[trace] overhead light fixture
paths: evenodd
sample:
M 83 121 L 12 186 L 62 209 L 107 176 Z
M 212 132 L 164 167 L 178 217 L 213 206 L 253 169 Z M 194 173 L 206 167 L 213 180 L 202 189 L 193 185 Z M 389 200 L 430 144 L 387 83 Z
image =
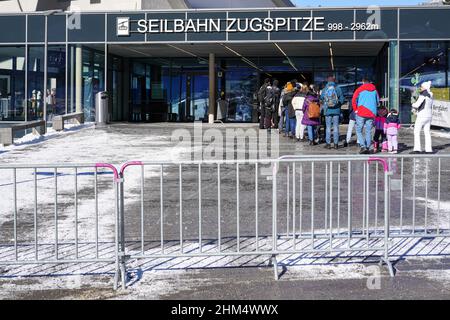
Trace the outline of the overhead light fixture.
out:
M 207 59 L 200 57 L 193 53 L 187 50 L 183 49 L 171 44 L 167 44 L 168 46 L 173 48 L 179 51 L 189 55 L 198 59 L 200 64 L 200 61 L 204 61 L 205 63 L 205 64 L 210 62 Z
M 236 56 L 240 57 L 242 61 L 246 63 L 252 67 L 260 71 L 261 72 L 263 72 L 264 71 L 260 68 L 254 63 L 242 55 L 238 52 L 233 49 L 222 43 L 220 44 L 229 51 L 236 55 Z
M 231 52 L 237 56 L 242 57 L 242 55 L 236 51 L 224 44 L 221 44 L 221 45 Z
M 335 71 L 334 62 L 334 57 L 333 50 L 331 42 L 329 42 L 329 47 L 330 57 L 330 61 L 332 68 L 333 73 Z
M 278 49 L 285 57 L 288 62 L 294 70 L 298 72 L 299 71 L 297 67 L 293 64 L 292 60 L 291 60 L 280 46 L 276 43 L 273 44 L 278 48 Z M 283 62 L 284 64 L 284 61 Z
M 126 50 L 136 53 L 137 53 L 146 57 L 152 57 L 152 55 L 148 53 L 143 52 L 139 50 L 131 48 L 126 46 L 120 45 L 120 47 L 125 49 Z

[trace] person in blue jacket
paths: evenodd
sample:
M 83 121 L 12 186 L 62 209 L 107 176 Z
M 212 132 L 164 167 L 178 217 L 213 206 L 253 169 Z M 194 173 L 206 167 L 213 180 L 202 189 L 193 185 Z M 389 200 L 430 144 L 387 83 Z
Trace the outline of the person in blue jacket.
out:
M 355 113 L 357 137 L 361 147 L 360 152 L 362 154 L 367 154 L 372 152 L 372 138 L 371 134 L 377 112 L 379 101 L 379 95 L 375 86 L 365 77 L 362 80 L 362 84 L 354 93 L 352 100 L 352 106 Z M 365 130 L 363 135 L 363 129 Z
M 334 148 L 338 150 L 339 142 L 339 127 L 341 111 L 341 107 L 344 102 L 344 97 L 341 89 L 336 83 L 334 76 L 330 75 L 327 80 L 327 83 L 325 87 L 322 91 L 320 98 L 324 112 L 325 116 L 326 130 L 326 148 L 331 150 L 331 128 L 333 125 L 333 136 Z

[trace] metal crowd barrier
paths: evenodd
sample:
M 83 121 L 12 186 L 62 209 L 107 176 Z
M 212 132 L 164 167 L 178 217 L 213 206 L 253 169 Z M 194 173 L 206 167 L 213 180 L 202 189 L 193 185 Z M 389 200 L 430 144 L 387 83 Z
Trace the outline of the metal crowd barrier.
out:
M 449 208 L 441 207 L 450 200 L 449 191 L 450 155 L 381 155 L 376 157 L 343 155 L 339 156 L 287 156 L 273 160 L 197 161 L 171 162 L 167 161 L 127 162 L 118 169 L 108 164 L 24 165 L 0 165 L 3 178 L 8 173 L 9 189 L 9 197 L 3 191 L 0 218 L 0 235 L 0 265 L 20 265 L 104 263 L 112 267 L 114 274 L 114 288 L 126 287 L 129 267 L 133 262 L 172 258 L 221 257 L 230 259 L 255 256 L 262 257 L 273 265 L 275 279 L 279 278 L 278 259 L 279 255 L 296 255 L 330 253 L 336 256 L 351 252 L 370 257 L 377 256 L 388 268 L 390 275 L 394 277 L 394 268 L 389 256 L 391 241 L 396 238 L 425 237 L 448 237 L 450 228 Z M 64 203 L 58 203 L 60 195 L 65 195 Z M 99 178 L 106 174 L 113 174 L 112 178 Z M 67 195 L 72 195 L 73 202 L 67 202 Z M 81 185 L 79 179 L 86 179 Z
M 385 201 L 389 196 L 390 174 L 386 160 L 379 158 L 359 157 L 328 157 L 288 157 L 267 161 L 260 160 L 252 161 L 134 162 L 126 163 L 119 172 L 125 184 L 132 179 L 139 181 L 139 187 L 134 189 L 138 195 L 128 206 L 121 193 L 121 218 L 123 222 L 121 269 L 126 269 L 127 261 L 167 258 L 267 256 L 274 267 L 275 279 L 279 276 L 277 256 L 282 255 L 329 252 L 337 254 L 347 252 L 381 252 L 380 261 L 388 266 L 390 276 L 395 274 L 388 255 L 389 245 L 389 201 Z M 369 221 L 369 183 L 378 183 L 383 195 L 375 221 Z M 371 171 L 377 181 L 368 177 Z M 352 210 L 356 205 L 361 211 Z M 286 215 L 280 213 L 285 210 Z
M 72 264 L 90 265 L 115 263 L 119 267 L 118 211 L 118 197 L 117 182 L 119 178 L 116 168 L 110 164 L 97 163 L 93 164 L 38 164 L 34 165 L 0 164 L 0 173 L 2 177 L 0 209 L 0 265 L 15 267 L 48 265 L 57 266 Z M 105 202 L 113 204 L 112 211 L 106 211 L 102 208 Z M 103 179 L 102 175 L 109 175 Z M 60 202 L 62 196 L 66 197 Z

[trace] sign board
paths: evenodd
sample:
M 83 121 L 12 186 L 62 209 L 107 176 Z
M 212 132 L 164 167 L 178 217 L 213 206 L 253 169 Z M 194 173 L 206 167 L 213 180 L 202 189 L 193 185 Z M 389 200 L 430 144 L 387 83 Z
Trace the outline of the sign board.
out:
M 129 17 L 118 17 L 117 20 L 117 35 L 120 36 L 129 36 L 130 34 L 130 21 Z
M 201 19 L 142 19 L 137 21 L 137 28 L 130 31 L 130 19 L 126 17 L 117 18 L 117 36 L 128 36 L 132 33 L 184 33 L 191 32 L 196 33 L 200 32 L 211 33 L 216 33 L 225 32 L 229 33 L 242 32 L 277 32 L 281 31 L 294 32 L 322 32 L 327 31 L 331 32 L 350 31 L 375 31 L 380 29 L 380 24 L 370 22 L 358 23 L 352 22 L 348 25 L 343 23 L 333 22 L 327 22 L 324 16 L 318 16 L 314 17 L 308 16 L 298 16 L 296 17 L 281 17 L 273 18 L 269 17 L 263 18 L 258 17 L 250 18 L 238 18 L 216 19 L 207 18 Z
M 446 128 L 450 128 L 450 101 L 434 100 L 433 105 L 433 112 L 432 125 Z
M 377 7 L 365 9 L 344 9 L 340 10 L 302 9 L 284 10 L 200 11 L 146 12 L 132 13 L 108 14 L 108 41 L 117 42 L 168 42 L 259 41 L 278 41 L 345 40 L 378 39 L 397 39 L 397 24 L 398 12 L 394 9 L 382 9 Z

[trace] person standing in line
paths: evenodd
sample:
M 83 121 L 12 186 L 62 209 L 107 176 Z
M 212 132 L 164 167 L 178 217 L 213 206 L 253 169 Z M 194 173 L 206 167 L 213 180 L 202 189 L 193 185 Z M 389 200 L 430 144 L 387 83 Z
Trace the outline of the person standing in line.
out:
M 401 127 L 398 115 L 398 111 L 395 109 L 391 109 L 386 119 L 386 121 L 384 125 L 384 132 L 387 138 L 388 146 L 388 152 L 391 153 L 396 154 L 398 151 L 398 131 Z
M 267 87 L 271 86 L 270 85 L 270 79 L 266 77 L 263 84 L 258 91 L 257 98 L 258 96 L 259 116 L 259 127 L 260 129 L 264 129 L 265 114 L 265 110 L 266 108 L 264 106 L 265 98 L 267 91 Z
M 286 92 L 286 90 L 287 84 L 285 84 L 280 94 L 280 97 L 278 107 L 278 130 L 280 135 L 283 131 L 284 133 L 285 115 L 285 108 L 283 102 L 283 98 Z
M 289 81 L 286 87 L 286 92 L 283 97 L 283 104 L 285 108 L 285 113 L 286 123 L 285 132 L 284 136 L 292 139 L 295 135 L 296 120 L 295 117 L 295 111 L 292 104 L 293 97 L 295 96 L 296 92 L 294 89 L 294 85 L 290 82 Z
M 386 119 L 388 112 L 387 108 L 383 106 L 382 106 L 377 109 L 377 114 L 374 121 L 375 131 L 373 140 L 374 150 L 375 153 L 381 150 L 382 152 L 386 152 L 387 150 L 386 141 L 386 137 L 384 127 L 386 120 Z
M 295 111 L 296 123 L 295 135 L 298 142 L 299 141 L 303 141 L 304 139 L 304 132 L 306 127 L 302 122 L 304 113 L 303 112 L 303 106 L 306 96 L 308 92 L 308 85 L 309 84 L 305 83 L 304 84 L 300 84 L 300 86 L 299 90 L 294 97 L 292 101 L 292 104 Z
M 321 109 L 319 100 L 318 95 L 314 87 L 312 84 L 306 96 L 302 109 L 303 113 L 302 124 L 307 126 L 309 143 L 311 146 L 317 144 L 316 139 L 317 138 L 316 129 L 320 124 Z
M 280 94 L 280 90 L 278 87 L 278 80 L 274 80 L 272 86 L 268 86 L 267 88 L 268 92 L 266 94 L 265 101 L 264 105 L 266 109 L 265 112 L 265 128 L 270 132 L 273 125 L 276 121 L 276 106 L 278 106 L 279 102 Z
M 327 84 L 323 90 L 320 99 L 322 102 L 325 116 L 326 130 L 326 148 L 331 150 L 331 128 L 333 125 L 333 136 L 334 148 L 338 150 L 339 136 L 339 126 L 341 111 L 341 107 L 344 102 L 344 97 L 341 89 L 336 83 L 334 76 L 330 75 L 327 80 Z
M 353 109 L 351 102 L 349 105 L 349 121 L 347 130 L 346 139 L 344 142 L 344 147 L 348 147 L 349 143 L 350 144 L 353 131 L 355 127 L 356 121 L 355 117 L 355 113 Z M 359 143 L 358 139 L 357 142 L 358 143 Z
M 432 146 L 432 142 L 430 129 L 431 129 L 432 116 L 433 94 L 431 91 L 431 81 L 428 81 L 421 84 L 420 90 L 420 94 L 418 100 L 412 104 L 413 112 L 417 114 L 417 115 L 414 127 L 414 154 L 422 153 L 421 143 L 421 139 L 420 135 L 422 130 L 423 130 L 425 137 L 425 153 L 433 153 Z
M 377 112 L 377 108 L 379 103 L 379 95 L 374 85 L 370 83 L 367 78 L 362 78 L 362 84 L 355 92 L 352 99 L 352 106 L 355 111 L 356 117 L 356 128 L 358 140 L 360 144 L 360 154 L 370 154 L 372 143 L 372 129 Z M 363 129 L 365 130 L 365 134 L 363 136 Z

